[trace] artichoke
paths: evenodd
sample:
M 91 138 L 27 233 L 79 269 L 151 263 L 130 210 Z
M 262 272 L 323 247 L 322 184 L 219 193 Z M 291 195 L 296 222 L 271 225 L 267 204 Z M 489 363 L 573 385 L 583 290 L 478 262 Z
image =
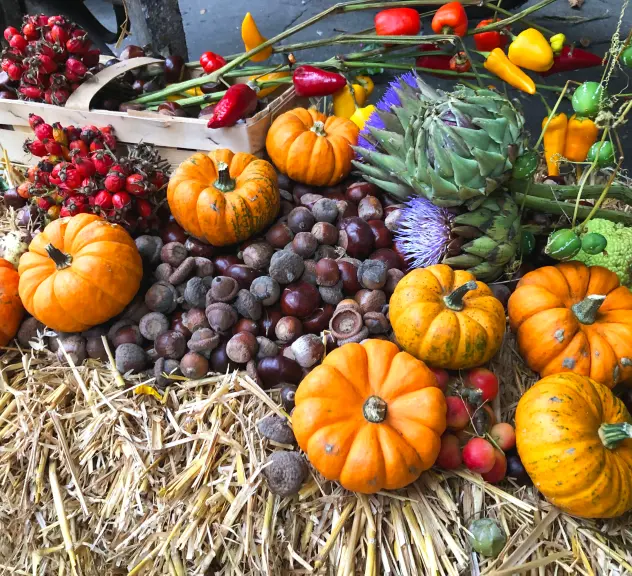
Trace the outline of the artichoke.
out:
M 447 93 L 433 89 L 410 72 L 393 82 L 367 123 L 355 150 L 358 158 L 354 164 L 366 179 L 393 195 L 404 199 L 414 193 L 424 197 L 438 206 L 447 207 L 466 205 L 469 210 L 475 208 L 509 176 L 513 163 L 522 150 L 524 117 L 511 101 L 497 92 L 486 89 L 472 89 L 460 86 L 453 92 Z

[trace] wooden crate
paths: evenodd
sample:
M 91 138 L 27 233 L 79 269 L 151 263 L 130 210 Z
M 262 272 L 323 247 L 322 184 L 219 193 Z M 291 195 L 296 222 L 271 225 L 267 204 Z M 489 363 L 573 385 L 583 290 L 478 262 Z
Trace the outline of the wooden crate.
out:
M 272 121 L 279 115 L 297 105 L 297 101 L 293 88 L 287 90 L 254 116 L 231 128 L 213 129 L 206 128 L 207 120 L 194 118 L 169 117 L 150 111 L 130 111 L 125 113 L 102 110 L 90 110 L 90 102 L 99 90 L 115 77 L 134 68 L 161 61 L 156 59 L 144 57 L 120 62 L 101 71 L 84 82 L 71 96 L 64 107 L 16 100 L 0 100 L 0 144 L 7 150 L 11 161 L 22 163 L 33 163 L 33 156 L 23 150 L 24 139 L 34 137 L 27 121 L 30 113 L 38 114 L 48 123 L 59 122 L 65 126 L 69 125 L 82 126 L 91 124 L 98 126 L 112 125 L 119 143 L 128 144 L 144 142 L 153 144 L 159 149 L 161 156 L 176 166 L 195 151 L 208 151 L 218 148 L 228 148 L 234 151 L 261 154 L 265 149 L 265 138 Z

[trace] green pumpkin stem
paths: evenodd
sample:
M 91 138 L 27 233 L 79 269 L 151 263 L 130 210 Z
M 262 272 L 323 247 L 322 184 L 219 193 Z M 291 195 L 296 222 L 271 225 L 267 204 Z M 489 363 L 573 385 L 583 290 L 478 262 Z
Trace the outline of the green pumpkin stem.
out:
M 612 424 L 605 423 L 600 426 L 598 433 L 603 444 L 606 448 L 611 450 L 616 448 L 623 440 L 632 438 L 632 424 L 625 422 L 622 423 Z
M 365 402 L 363 406 L 363 414 L 366 420 L 371 423 L 381 423 L 386 419 L 387 409 L 387 404 L 381 397 L 373 395 L 369 397 Z
M 476 281 L 469 281 L 454 290 L 453 292 L 443 298 L 446 307 L 452 310 L 457 311 L 463 310 L 464 306 L 463 299 L 468 292 L 478 288 Z
M 217 166 L 218 170 L 218 177 L 217 181 L 212 185 L 217 189 L 224 193 L 230 192 L 235 189 L 235 181 L 230 176 L 229 166 L 224 162 L 219 162 Z
M 320 121 L 316 121 L 310 130 L 315 133 L 319 136 L 326 136 L 326 133 L 324 127 L 324 123 Z
M 70 267 L 72 263 L 72 256 L 63 252 L 57 248 L 52 244 L 48 244 L 45 248 L 49 256 L 55 264 L 57 269 L 60 270 Z
M 596 321 L 597 313 L 600 307 L 606 298 L 606 295 L 589 295 L 583 300 L 575 304 L 571 307 L 572 311 L 579 322 L 585 325 L 591 325 Z

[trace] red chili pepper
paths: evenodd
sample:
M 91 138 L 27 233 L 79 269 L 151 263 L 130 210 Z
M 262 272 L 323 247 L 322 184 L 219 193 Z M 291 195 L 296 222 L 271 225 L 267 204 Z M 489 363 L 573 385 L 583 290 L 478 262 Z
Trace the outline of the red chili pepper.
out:
M 202 54 L 199 60 L 201 66 L 206 74 L 209 74 L 221 68 L 226 64 L 226 60 L 221 56 L 217 54 L 210 51 L 207 51 Z
M 326 71 L 312 66 L 305 65 L 297 67 L 293 74 L 293 82 L 295 89 L 297 95 L 303 97 L 319 97 L 333 94 L 345 86 L 346 86 L 346 79 L 341 74 Z
M 230 87 L 222 98 L 215 107 L 212 115 L 208 122 L 207 126 L 214 129 L 233 126 L 238 121 L 255 110 L 258 102 L 256 91 L 246 84 L 237 84 Z
M 446 54 L 447 55 L 439 55 L 421 56 L 416 59 L 416 66 L 418 67 L 439 70 L 450 70 L 450 64 L 451 56 Z M 420 47 L 423 52 L 434 52 L 440 50 L 438 46 L 433 44 L 425 44 Z M 440 78 L 451 78 L 451 76 L 436 74 L 431 74 L 434 76 Z
M 468 25 L 468 19 L 464 9 L 460 2 L 455 1 L 443 5 L 438 9 L 433 18 L 431 26 L 433 31 L 437 34 L 452 34 L 462 37 L 466 34 Z
M 419 14 L 415 9 L 409 8 L 394 8 L 381 11 L 376 15 L 374 21 L 377 36 L 417 35 L 421 28 L 421 23 Z
M 543 76 L 547 76 L 555 73 L 564 72 L 601 66 L 603 62 L 602 57 L 582 49 L 569 46 L 564 46 L 559 55 L 554 57 L 554 64 L 548 71 L 539 73 Z
M 458 72 L 468 72 L 471 68 L 471 63 L 467 56 L 464 52 L 459 52 L 450 59 L 449 66 L 450 70 Z
M 477 50 L 486 52 L 490 52 L 496 48 L 504 48 L 508 42 L 508 36 L 499 30 L 483 32 L 474 34 L 474 40 Z M 488 19 L 480 22 L 475 28 L 478 29 L 500 21 L 499 19 Z

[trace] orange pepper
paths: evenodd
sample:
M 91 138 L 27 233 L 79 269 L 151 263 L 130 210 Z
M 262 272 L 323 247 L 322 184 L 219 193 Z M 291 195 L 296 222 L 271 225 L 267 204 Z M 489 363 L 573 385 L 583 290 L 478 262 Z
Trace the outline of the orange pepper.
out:
M 549 176 L 559 176 L 559 162 L 564 154 L 567 135 L 568 120 L 566 114 L 562 113 L 553 117 L 549 123 L 543 138 L 545 159 L 547 164 Z M 548 116 L 541 121 L 543 130 L 548 120 Z
M 259 46 L 267 40 L 260 32 L 250 12 L 248 12 L 242 21 L 241 32 L 243 43 L 244 41 L 245 51 L 248 52 Z M 265 48 L 255 55 L 250 58 L 251 61 L 256 62 L 261 62 L 271 57 L 273 50 L 271 46 Z
M 582 118 L 574 115 L 569 119 L 566 137 L 566 142 L 564 150 L 564 156 L 569 160 L 575 162 L 584 162 L 592 145 L 596 142 L 598 135 L 598 129 L 594 121 L 588 118 Z
M 499 48 L 494 48 L 489 54 L 484 64 L 485 68 L 512 86 L 524 92 L 531 94 L 536 94 L 536 89 L 534 81 L 518 67 L 509 60 L 503 51 Z

